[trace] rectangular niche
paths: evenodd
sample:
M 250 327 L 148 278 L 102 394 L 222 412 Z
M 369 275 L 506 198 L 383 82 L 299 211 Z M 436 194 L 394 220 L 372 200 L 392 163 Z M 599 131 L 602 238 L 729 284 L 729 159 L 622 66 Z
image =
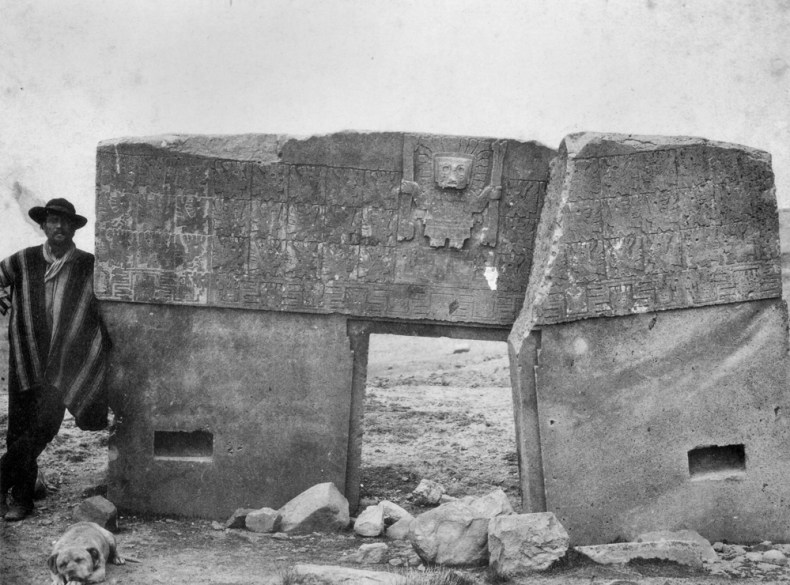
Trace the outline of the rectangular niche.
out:
M 743 444 L 734 444 L 736 445 L 696 447 L 688 452 L 689 471 L 692 480 L 710 480 L 734 478 L 745 475 L 746 465 L 745 448 Z
M 166 460 L 211 461 L 213 457 L 213 434 L 206 431 L 154 431 L 154 459 Z

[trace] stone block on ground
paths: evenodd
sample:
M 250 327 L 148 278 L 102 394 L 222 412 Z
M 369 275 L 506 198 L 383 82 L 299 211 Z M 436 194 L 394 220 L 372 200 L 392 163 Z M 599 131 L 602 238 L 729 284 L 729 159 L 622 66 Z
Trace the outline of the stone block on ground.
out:
M 369 506 L 362 511 L 354 522 L 354 532 L 360 536 L 369 537 L 379 536 L 385 529 L 384 508 L 379 504 L 374 506 Z
M 297 579 L 297 583 L 308 585 L 401 585 L 403 581 L 402 575 L 392 572 L 376 571 L 350 568 L 338 566 L 329 566 L 305 564 L 298 564 L 293 567 L 293 572 Z
M 261 533 L 273 533 L 279 530 L 281 515 L 278 511 L 267 507 L 249 512 L 246 516 L 245 525 L 248 530 Z
M 387 538 L 394 540 L 403 540 L 408 538 L 411 523 L 414 521 L 414 517 L 410 515 L 407 517 L 402 518 L 386 529 L 385 533 Z
M 344 529 L 349 525 L 350 519 L 348 502 L 331 481 L 311 487 L 295 497 L 280 508 L 281 520 L 280 530 L 285 533 L 303 533 L 317 531 L 335 531 Z
M 701 561 L 713 562 L 719 559 L 711 543 L 697 532 L 692 530 L 684 529 L 686 530 L 672 531 L 664 530 L 645 533 L 639 535 L 634 541 L 639 542 L 685 541 L 694 544 L 698 550 L 699 556 Z
M 555 562 L 565 556 L 569 543 L 569 535 L 552 512 L 529 514 L 512 514 L 493 517 L 489 522 L 488 533 L 489 564 L 499 576 L 509 577 L 547 569 Z
M 575 547 L 576 551 L 586 556 L 597 563 L 606 565 L 613 564 L 625 564 L 632 560 L 638 559 L 647 560 L 665 560 L 699 569 L 703 569 L 703 561 L 701 557 L 700 548 L 697 544 L 686 540 L 666 540 L 653 542 L 633 542 L 601 545 L 581 546 Z
M 225 522 L 225 528 L 232 529 L 242 529 L 246 527 L 246 516 L 251 512 L 256 510 L 253 508 L 238 508 L 233 513 Z
M 378 504 L 383 508 L 384 521 L 387 526 L 389 526 L 404 518 L 411 518 L 412 516 L 409 512 L 400 506 L 388 500 L 383 500 Z
M 483 496 L 462 498 L 463 501 L 469 504 L 474 513 L 482 517 L 492 517 L 505 514 L 513 514 L 514 510 L 507 496 L 503 490 L 498 489 Z
M 415 517 L 410 526 L 408 538 L 417 553 L 425 562 L 451 566 L 476 566 L 488 564 L 488 522 L 499 511 L 509 508 L 497 493 L 479 498 L 467 498 L 447 503 Z
M 415 503 L 423 505 L 434 505 L 438 504 L 445 491 L 444 487 L 438 483 L 434 481 L 423 478 L 411 494 Z
M 80 503 L 75 509 L 73 513 L 74 520 L 81 521 L 93 522 L 106 529 L 112 531 L 116 531 L 118 527 L 117 522 L 118 514 L 116 506 L 112 502 L 101 496 L 93 496 Z
M 360 564 L 382 564 L 387 561 L 389 549 L 385 543 L 379 542 L 360 545 L 358 550 L 353 559 L 356 562 Z

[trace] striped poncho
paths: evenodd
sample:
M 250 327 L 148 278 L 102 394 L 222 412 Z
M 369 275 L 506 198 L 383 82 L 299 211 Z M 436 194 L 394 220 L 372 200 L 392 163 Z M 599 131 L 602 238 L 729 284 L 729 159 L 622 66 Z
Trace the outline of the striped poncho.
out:
M 63 266 L 60 277 L 63 283 L 52 301 L 57 308 L 51 328 L 47 324 L 44 276 L 47 268 L 42 245 L 22 250 L 0 262 L 0 312 L 4 313 L 10 304 L 11 312 L 9 327 L 10 353 L 10 384 L 17 380 L 18 386 L 9 388 L 10 392 L 25 392 L 38 385 L 51 384 L 62 393 L 64 402 L 80 428 L 95 430 L 106 426 L 107 414 L 107 399 L 104 387 L 107 359 L 110 343 L 98 310 L 98 304 L 93 293 L 93 255 L 76 249 L 72 259 Z M 7 293 L 3 294 L 4 287 L 10 292 L 10 301 Z

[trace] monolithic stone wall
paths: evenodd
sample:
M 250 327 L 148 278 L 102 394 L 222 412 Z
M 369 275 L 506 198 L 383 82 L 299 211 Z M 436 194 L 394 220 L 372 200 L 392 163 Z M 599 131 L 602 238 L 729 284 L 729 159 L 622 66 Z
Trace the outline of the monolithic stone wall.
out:
M 529 274 L 535 230 L 545 191 L 552 150 L 537 144 L 505 140 L 405 134 L 345 134 L 303 139 L 263 135 L 227 137 L 172 136 L 107 141 L 99 145 L 97 161 L 96 295 L 104 300 L 222 307 L 502 325 L 512 324 L 521 306 Z
M 552 166 L 551 179 L 538 230 L 533 266 L 523 309 L 509 337 L 524 505 L 533 511 L 553 510 L 576 544 L 608 543 L 653 530 L 695 529 L 709 539 L 743 542 L 766 538 L 782 542 L 790 538 L 790 514 L 782 503 L 790 500 L 790 488 L 782 478 L 790 475 L 790 425 L 786 416 L 788 377 L 788 322 L 786 305 L 781 299 L 778 220 L 769 155 L 749 148 L 699 139 L 583 134 L 566 138 Z
M 777 212 L 769 154 L 751 149 L 699 139 L 582 134 L 566 137 L 552 171 L 552 194 L 544 212 L 543 231 L 539 234 L 529 304 L 535 311 L 529 317 L 537 325 L 590 318 L 781 297 L 781 275 Z

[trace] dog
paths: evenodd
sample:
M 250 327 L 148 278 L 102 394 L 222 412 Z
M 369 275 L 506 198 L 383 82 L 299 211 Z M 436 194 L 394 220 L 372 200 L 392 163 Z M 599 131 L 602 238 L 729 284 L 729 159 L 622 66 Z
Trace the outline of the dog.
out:
M 93 522 L 80 522 L 70 526 L 67 530 L 53 546 L 52 552 L 48 560 L 48 564 L 51 574 L 51 585 L 67 585 L 71 583 L 98 583 L 105 580 L 105 570 L 107 561 L 117 565 L 125 564 L 125 560 L 118 554 L 116 540 L 112 533 Z

